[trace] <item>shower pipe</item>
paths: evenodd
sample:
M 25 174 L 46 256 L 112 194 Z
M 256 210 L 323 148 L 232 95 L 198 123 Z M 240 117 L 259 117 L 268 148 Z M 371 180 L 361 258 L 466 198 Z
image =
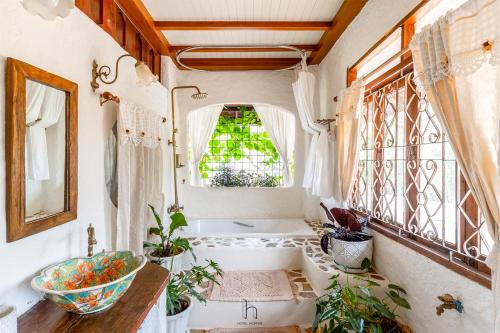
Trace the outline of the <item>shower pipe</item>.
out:
M 177 168 L 180 167 L 177 162 L 178 160 L 176 148 L 177 148 L 176 141 L 176 134 L 178 130 L 175 126 L 175 114 L 174 91 L 181 89 L 193 89 L 197 91 L 190 98 L 197 99 L 202 99 L 206 98 L 208 94 L 201 92 L 197 86 L 191 85 L 186 86 L 176 86 L 171 89 L 171 114 L 172 134 L 171 138 L 168 142 L 169 145 L 172 145 L 172 154 L 174 189 L 174 203 L 168 207 L 167 211 L 170 215 L 170 213 L 180 212 L 184 208 L 179 203 L 178 193 L 177 178 Z
M 293 69 L 300 65 L 302 61 L 307 58 L 306 51 L 292 46 L 286 45 L 253 45 L 243 46 L 235 45 L 226 46 L 221 45 L 217 46 L 196 46 L 188 47 L 184 49 L 177 51 L 176 58 L 177 62 L 183 67 L 189 70 L 196 71 L 206 71 L 208 70 L 197 69 L 189 66 L 182 63 L 181 54 L 195 50 L 206 49 L 208 48 L 213 49 L 223 49 L 227 48 L 240 49 L 249 49 L 274 48 L 281 48 L 285 50 L 291 50 L 297 52 L 300 56 L 301 60 L 298 63 L 288 67 L 276 70 L 274 71 L 281 71 Z

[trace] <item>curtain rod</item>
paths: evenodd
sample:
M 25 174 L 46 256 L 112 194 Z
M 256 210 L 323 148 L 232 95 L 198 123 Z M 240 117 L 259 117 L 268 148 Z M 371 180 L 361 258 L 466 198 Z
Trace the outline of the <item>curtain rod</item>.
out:
M 390 63 L 399 57 L 405 54 L 410 51 L 410 47 L 406 47 L 396 53 L 388 59 L 371 71 L 365 75 L 363 77 L 364 80 L 372 76 L 382 69 Z M 334 103 L 338 101 L 338 96 L 335 96 L 333 99 Z
M 116 95 L 115 95 L 110 92 L 106 91 L 101 94 L 100 95 L 100 104 L 101 106 L 107 102 L 109 101 L 113 101 L 119 104 L 120 102 L 120 98 Z M 166 123 L 166 117 L 162 117 L 162 122 L 165 123 Z

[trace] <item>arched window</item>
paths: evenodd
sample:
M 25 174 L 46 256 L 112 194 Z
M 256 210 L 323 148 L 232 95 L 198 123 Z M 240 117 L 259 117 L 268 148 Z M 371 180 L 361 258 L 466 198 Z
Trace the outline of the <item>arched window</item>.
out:
M 191 141 L 198 136 L 194 128 L 190 128 L 190 160 L 191 174 L 199 172 L 199 178 L 191 177 L 191 185 L 197 185 L 215 187 L 268 187 L 291 186 L 293 182 L 293 152 L 295 136 L 294 116 L 283 109 L 267 105 L 220 105 L 218 119 L 207 143 L 203 155 L 198 163 L 193 162 L 193 147 L 200 147 Z M 188 118 L 188 126 L 193 127 L 194 120 L 198 111 L 194 111 Z M 199 124 L 206 127 L 210 125 L 206 124 Z

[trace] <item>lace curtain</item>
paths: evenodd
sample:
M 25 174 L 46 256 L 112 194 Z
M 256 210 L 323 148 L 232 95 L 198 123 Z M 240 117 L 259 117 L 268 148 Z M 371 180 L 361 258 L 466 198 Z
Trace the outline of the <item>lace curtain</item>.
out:
M 162 193 L 163 171 L 163 156 L 166 128 L 165 119 L 157 114 L 143 109 L 135 104 L 121 100 L 118 116 L 118 136 L 117 159 L 118 189 L 118 204 L 116 249 L 121 250 L 131 250 L 138 254 L 142 254 L 143 242 L 147 237 L 147 230 L 153 220 L 147 204 L 152 204 L 163 217 L 164 198 Z
M 424 89 L 436 115 L 448 136 L 462 172 L 485 217 L 488 229 L 495 243 L 486 261 L 493 271 L 492 281 L 495 309 L 495 332 L 500 332 L 500 258 L 499 254 L 500 238 L 500 72 L 499 66 L 500 34 L 500 0 L 471 0 L 456 10 L 449 13 L 414 37 L 410 46 L 412 51 L 419 89 Z

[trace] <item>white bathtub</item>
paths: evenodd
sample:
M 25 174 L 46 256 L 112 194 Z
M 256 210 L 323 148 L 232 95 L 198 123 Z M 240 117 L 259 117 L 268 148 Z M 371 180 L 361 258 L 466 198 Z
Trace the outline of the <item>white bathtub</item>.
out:
M 188 227 L 184 227 L 183 236 L 188 237 L 256 237 L 260 238 L 283 237 L 307 237 L 316 236 L 316 233 L 305 223 L 303 219 L 290 219 L 285 219 L 188 219 Z

